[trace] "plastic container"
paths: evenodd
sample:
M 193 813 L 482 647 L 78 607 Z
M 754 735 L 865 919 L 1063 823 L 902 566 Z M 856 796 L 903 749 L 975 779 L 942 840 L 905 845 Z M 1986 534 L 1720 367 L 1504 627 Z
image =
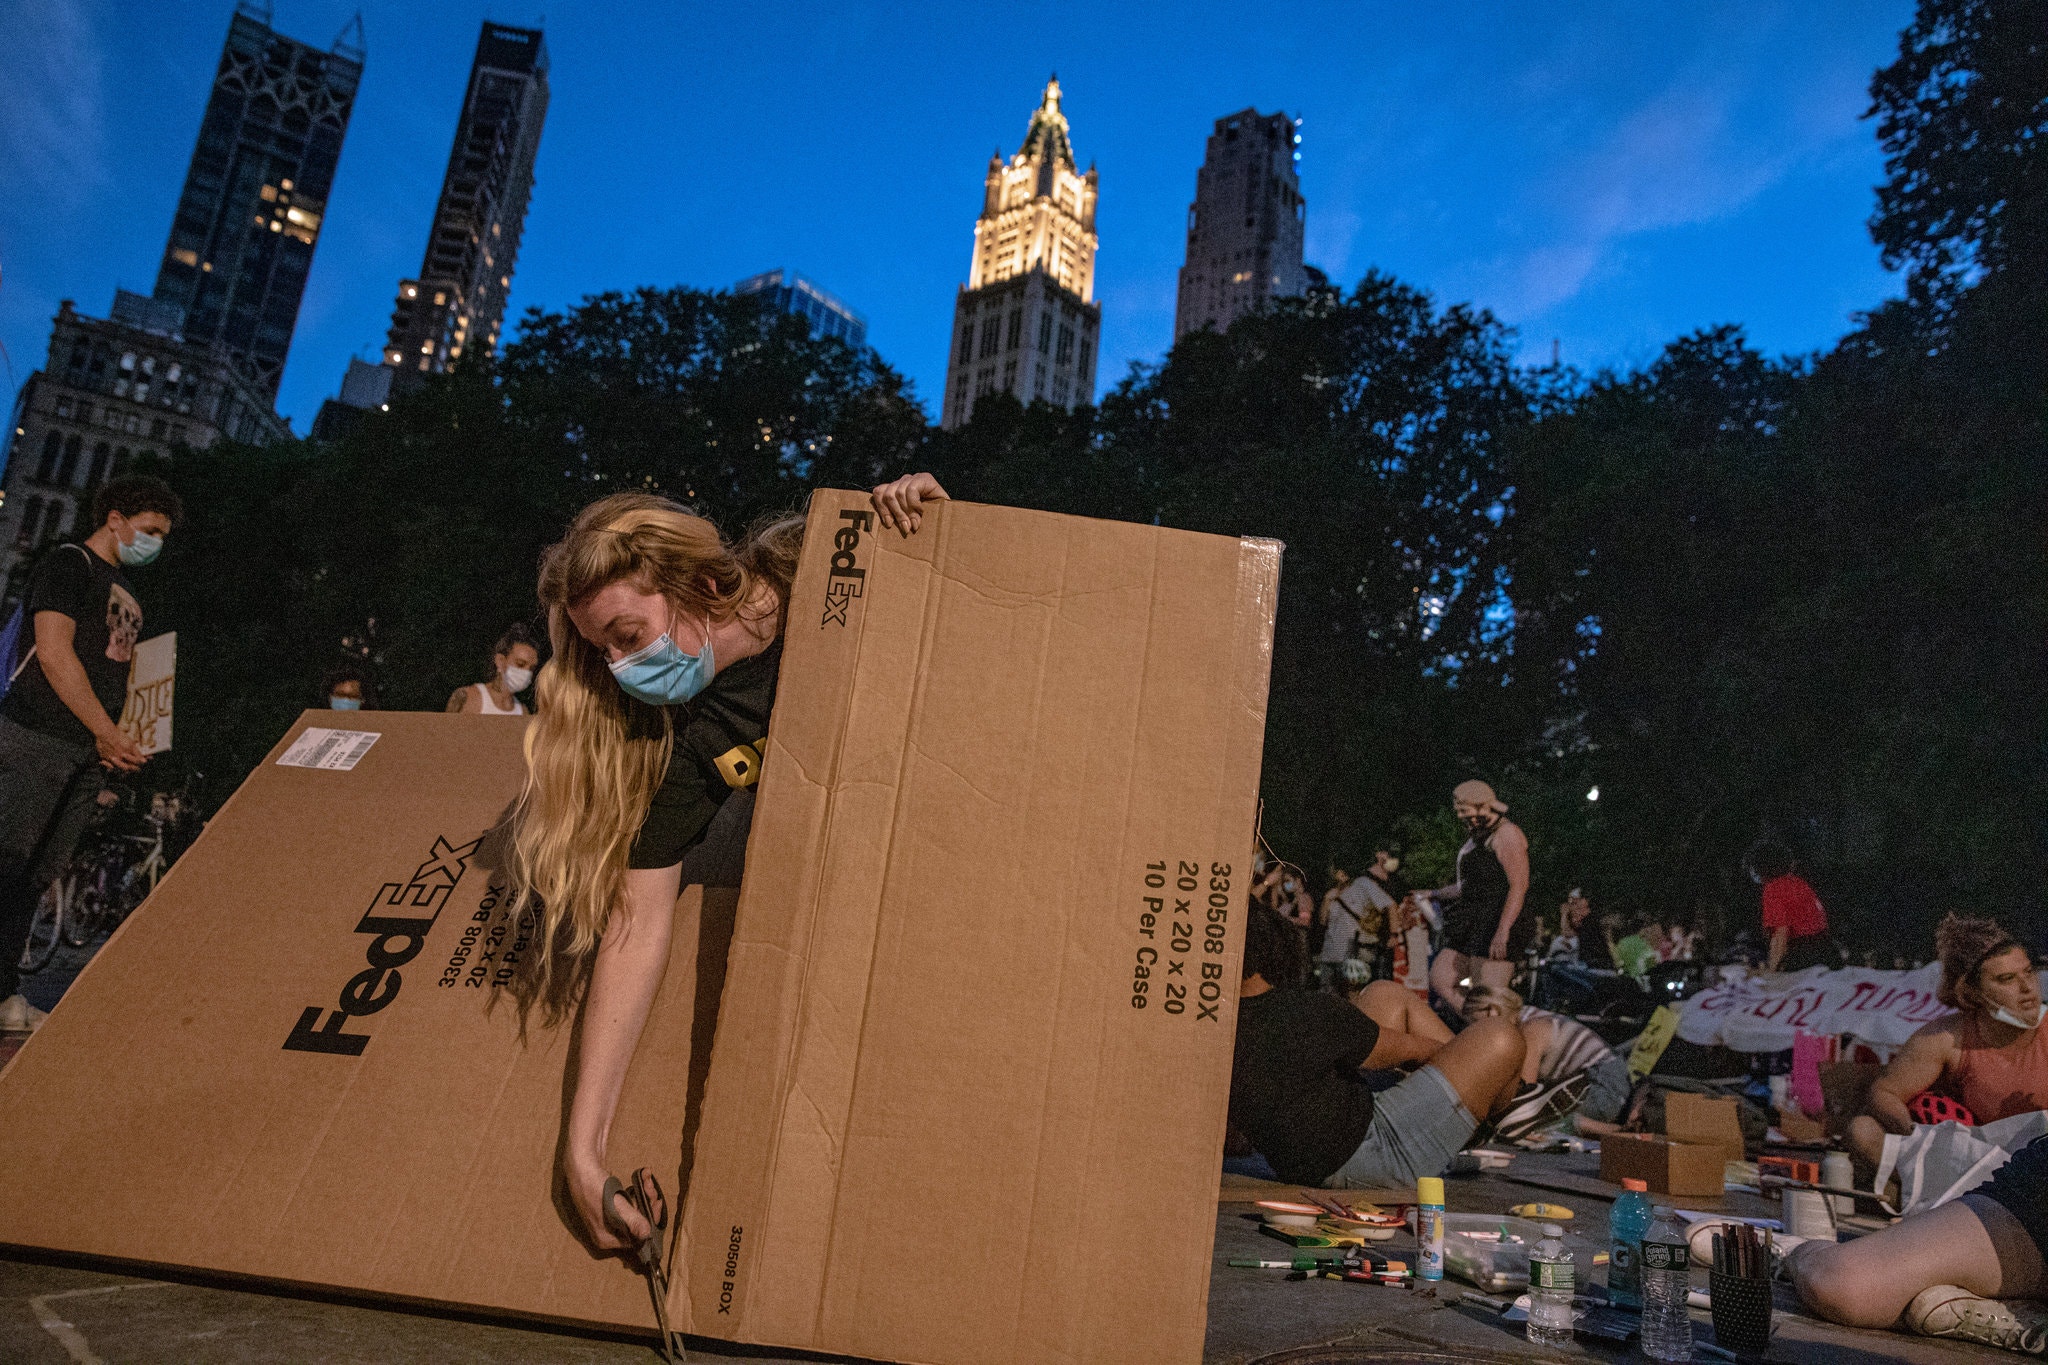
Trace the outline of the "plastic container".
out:
M 1530 1280 L 1530 1249 L 1543 1238 L 1543 1225 L 1525 1218 L 1452 1213 L 1445 1216 L 1444 1271 L 1489 1293 L 1519 1292 Z
M 1643 1237 L 1640 1270 L 1642 1309 L 1640 1342 L 1643 1355 L 1659 1361 L 1685 1361 L 1691 1359 L 1693 1338 L 1688 1302 L 1690 1290 L 1689 1248 L 1686 1231 L 1669 1209 L 1660 1209 Z
M 1528 1288 L 1530 1303 L 1525 1335 L 1532 1344 L 1553 1347 L 1569 1346 L 1572 1342 L 1576 1285 L 1575 1267 L 1570 1252 L 1564 1243 L 1562 1228 L 1552 1223 L 1543 1227 L 1543 1237 L 1530 1251 Z
M 1417 1279 L 1421 1281 L 1442 1281 L 1444 1274 L 1445 1238 L 1444 1187 L 1441 1178 L 1423 1177 L 1417 1181 L 1417 1219 L 1418 1259 Z
M 1652 1206 L 1647 1194 L 1647 1184 L 1639 1179 L 1629 1178 L 1622 1181 L 1624 1192 L 1615 1202 L 1610 1213 L 1610 1257 L 1607 1280 L 1609 1302 L 1621 1307 L 1638 1308 L 1642 1306 L 1640 1271 L 1641 1241 L 1651 1222 Z

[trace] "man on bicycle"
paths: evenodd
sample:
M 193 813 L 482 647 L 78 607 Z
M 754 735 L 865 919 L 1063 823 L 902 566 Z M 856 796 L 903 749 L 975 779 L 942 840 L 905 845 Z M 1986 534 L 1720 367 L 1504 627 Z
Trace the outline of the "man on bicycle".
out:
M 153 477 L 115 478 L 100 489 L 93 507 L 98 527 L 81 542 L 58 544 L 45 555 L 29 579 L 22 609 L 20 652 L 0 707 L 0 1030 L 34 1030 L 45 1017 L 19 993 L 19 965 L 38 899 L 68 861 L 102 787 L 102 769 L 137 772 L 148 757 L 117 723 L 126 701 L 133 651 L 141 635 L 142 609 L 123 569 L 150 564 L 182 514 L 182 503 L 171 487 Z

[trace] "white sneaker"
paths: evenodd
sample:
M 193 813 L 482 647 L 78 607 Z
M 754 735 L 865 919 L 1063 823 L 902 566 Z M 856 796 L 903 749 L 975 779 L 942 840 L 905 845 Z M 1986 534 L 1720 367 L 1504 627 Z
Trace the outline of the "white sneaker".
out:
M 1919 1334 L 1976 1342 L 2036 1356 L 2048 1351 L 2048 1308 L 2026 1301 L 1989 1300 L 1954 1286 L 1937 1285 L 1920 1292 L 1906 1309 L 1906 1325 Z
M 0 1032 L 32 1032 L 39 1028 L 48 1017 L 47 1013 L 30 1006 L 24 996 L 18 993 L 0 1002 Z

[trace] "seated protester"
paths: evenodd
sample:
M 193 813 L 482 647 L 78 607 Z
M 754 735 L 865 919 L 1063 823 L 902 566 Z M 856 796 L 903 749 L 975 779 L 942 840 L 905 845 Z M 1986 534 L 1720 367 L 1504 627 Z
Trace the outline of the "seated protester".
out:
M 1807 1308 L 1828 1320 L 1856 1327 L 1890 1328 L 1901 1323 L 1916 1333 L 1974 1342 L 2037 1355 L 2048 1349 L 2048 1268 L 2048 1136 L 2020 1150 L 1983 1185 L 1931 1210 L 1915 1214 L 1884 1230 L 1841 1243 L 1816 1238 L 1795 1250 L 1788 1261 L 1793 1283 Z
M 1653 915 L 1635 920 L 1631 932 L 1613 945 L 1612 953 L 1615 964 L 1624 973 L 1640 981 L 1649 971 L 1663 961 L 1664 930 L 1660 921 Z
M 1559 932 L 1552 938 L 1544 955 L 1544 962 L 1551 964 L 1586 965 L 1585 950 L 1582 941 L 1591 916 L 1591 903 L 1580 888 L 1573 888 L 1559 908 Z
M 1501 1135 L 1519 1135 L 1554 1120 L 1559 1095 L 1575 1102 L 1575 1088 L 1520 1086 L 1524 1047 L 1519 1029 L 1504 1020 L 1483 1020 L 1455 1037 L 1415 994 L 1390 982 L 1373 982 L 1351 1001 L 1305 986 L 1305 965 L 1289 927 L 1272 908 L 1254 900 L 1249 908 L 1230 1100 L 1230 1122 L 1287 1182 L 1312 1186 L 1409 1188 L 1419 1177 L 1439 1175 L 1478 1130 L 1480 1116 L 1494 1118 Z M 1420 1067 L 1388 1089 L 1374 1093 L 1365 1072 Z
M 1933 1091 L 1961 1103 L 1980 1124 L 2048 1107 L 2048 1008 L 2043 1005 L 2038 978 L 2026 949 L 1993 920 L 1949 914 L 1936 929 L 1936 945 L 1943 972 L 1936 992 L 1941 1003 L 1958 1011 L 1919 1028 L 1872 1083 L 1866 1113 L 1852 1120 L 1847 1136 L 1852 1153 L 1873 1168 L 1880 1161 L 1886 1134 L 1910 1134 L 1915 1123 L 1908 1106 L 1922 1091 Z
M 1468 990 L 1464 1018 L 1471 1024 L 1490 1017 L 1515 1020 L 1522 1029 L 1526 1050 L 1521 1079 L 1527 1085 L 1560 1083 L 1584 1072 L 1589 1082 L 1577 1110 L 1577 1129 L 1582 1135 L 1618 1131 L 1617 1124 L 1633 1089 L 1625 1059 L 1612 1050 L 1595 1032 L 1575 1020 L 1524 1004 L 1520 995 L 1510 988 L 1481 985 Z

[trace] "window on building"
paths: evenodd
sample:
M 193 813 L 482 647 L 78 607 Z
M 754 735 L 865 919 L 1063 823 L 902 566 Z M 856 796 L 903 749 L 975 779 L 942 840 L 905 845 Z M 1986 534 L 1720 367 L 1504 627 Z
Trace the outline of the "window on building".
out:
M 1018 368 L 1018 361 L 1014 357 L 1005 363 L 1001 387 L 1004 392 L 1015 393 Z
M 1023 315 L 1021 311 L 1012 311 L 1009 316 L 1006 344 L 1006 349 L 1014 351 L 1019 348 L 1021 341 Z
M 17 549 L 26 549 L 32 546 L 39 531 L 39 525 L 44 503 L 42 498 L 32 496 L 25 501 L 20 531 L 17 537 Z
M 112 476 L 112 452 L 108 443 L 102 440 L 94 446 L 93 468 L 88 487 L 96 488 L 103 484 Z
M 982 322 L 980 357 L 985 359 L 997 354 L 1000 338 L 1000 318 L 992 316 Z
M 1073 327 L 1063 324 L 1058 328 L 1058 339 L 1054 359 L 1056 365 L 1065 366 L 1073 356 L 1075 337 Z
M 959 355 L 963 361 L 971 360 L 973 353 L 974 327 L 970 321 L 962 330 Z
M 1037 349 L 1042 354 L 1050 354 L 1052 347 L 1052 340 L 1054 323 L 1051 314 L 1048 312 L 1041 315 L 1038 334 Z
M 1079 342 L 1077 370 L 1084 376 L 1089 373 L 1092 354 L 1092 346 L 1088 340 L 1084 339 Z
M 991 392 L 994 386 L 995 371 L 993 366 L 982 367 L 977 376 L 975 394 L 977 398 Z
M 81 435 L 73 434 L 65 442 L 63 454 L 58 466 L 53 482 L 59 485 L 70 484 L 76 475 L 83 444 Z
M 61 454 L 63 442 L 63 433 L 52 429 L 45 437 L 36 475 L 38 481 L 48 483 L 54 480 Z
M 1044 364 L 1040 362 L 1034 365 L 1033 400 L 1043 400 L 1046 395 L 1046 373 Z

